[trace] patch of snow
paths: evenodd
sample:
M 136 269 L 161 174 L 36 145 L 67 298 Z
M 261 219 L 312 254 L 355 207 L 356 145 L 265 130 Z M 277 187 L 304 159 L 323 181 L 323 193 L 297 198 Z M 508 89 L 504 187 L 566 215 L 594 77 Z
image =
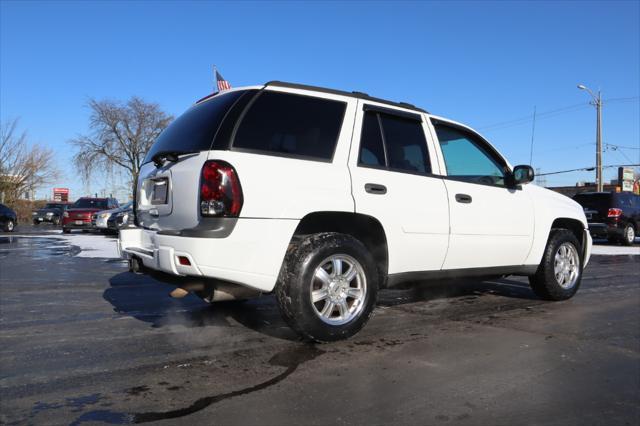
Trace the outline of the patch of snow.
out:
M 55 236 L 56 239 L 61 239 L 72 245 L 78 246 L 81 250 L 77 255 L 78 257 L 101 258 L 119 258 L 117 250 L 117 238 L 111 237 L 106 237 L 103 235 L 81 234 L 64 234 Z
M 30 238 L 38 238 L 55 239 L 50 246 L 45 248 L 58 249 L 68 247 L 58 244 L 62 241 L 70 245 L 79 247 L 81 251 L 75 256 L 90 258 L 120 258 L 117 249 L 117 238 L 108 236 L 82 233 L 62 234 L 58 231 L 56 235 L 42 235 L 34 234 L 12 235 L 9 237 Z
M 640 255 L 640 246 L 638 243 L 638 239 L 636 239 L 636 243 L 632 246 L 624 246 L 608 244 L 600 244 L 595 241 L 592 250 L 592 255 Z

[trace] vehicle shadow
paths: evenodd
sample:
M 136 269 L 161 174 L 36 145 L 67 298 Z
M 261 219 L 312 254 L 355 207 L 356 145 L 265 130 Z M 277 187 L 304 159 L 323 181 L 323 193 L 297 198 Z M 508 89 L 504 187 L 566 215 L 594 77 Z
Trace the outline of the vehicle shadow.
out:
M 168 295 L 175 287 L 155 280 L 147 276 L 124 272 L 113 276 L 109 281 L 111 286 L 103 292 L 103 298 L 111 304 L 115 312 L 149 323 L 154 328 L 169 326 L 182 326 L 190 328 L 201 327 L 235 327 L 239 325 L 268 336 L 288 340 L 299 340 L 296 334 L 288 327 L 281 317 L 273 297 L 269 295 L 243 302 L 221 302 L 209 304 L 192 294 L 180 299 L 174 299 Z
M 205 327 L 245 327 L 256 332 L 280 339 L 295 341 L 300 339 L 286 324 L 280 315 L 275 299 L 271 294 L 244 302 L 232 302 L 209 304 L 194 295 L 189 295 L 181 299 L 174 299 L 168 295 L 175 287 L 159 282 L 147 276 L 124 272 L 113 276 L 109 281 L 111 286 L 103 292 L 103 298 L 111 304 L 115 312 L 148 323 L 155 328 L 170 326 L 182 326 L 190 328 Z M 510 279 L 481 281 L 473 280 L 440 281 L 409 283 L 401 288 L 386 289 L 379 292 L 378 306 L 389 307 L 412 303 L 471 296 L 491 295 L 511 298 L 537 300 L 527 283 Z

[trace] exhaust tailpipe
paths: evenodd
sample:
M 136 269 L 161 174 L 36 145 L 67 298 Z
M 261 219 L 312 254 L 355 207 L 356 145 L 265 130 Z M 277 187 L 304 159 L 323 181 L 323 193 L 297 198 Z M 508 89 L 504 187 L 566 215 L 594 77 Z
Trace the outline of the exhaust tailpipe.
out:
M 143 274 L 142 269 L 143 268 L 142 263 L 137 257 L 132 257 L 129 261 L 129 272 L 131 272 L 137 274 Z

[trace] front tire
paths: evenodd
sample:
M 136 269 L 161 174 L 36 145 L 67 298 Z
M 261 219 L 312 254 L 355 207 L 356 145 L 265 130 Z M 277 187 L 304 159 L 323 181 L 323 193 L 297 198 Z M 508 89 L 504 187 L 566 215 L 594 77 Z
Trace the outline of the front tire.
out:
M 62 231 L 64 234 L 68 234 L 72 231 L 70 229 L 64 228 L 63 227 Z
M 553 230 L 546 247 L 542 261 L 535 274 L 529 277 L 530 285 L 535 294 L 542 299 L 556 301 L 569 299 L 576 293 L 580 285 L 582 276 L 582 265 L 581 246 L 574 234 L 566 229 Z
M 320 233 L 308 236 L 291 244 L 285 257 L 276 288 L 276 296 L 281 313 L 287 323 L 305 339 L 318 342 L 326 342 L 345 339 L 354 335 L 365 325 L 372 313 L 377 299 L 378 281 L 377 269 L 372 255 L 360 241 L 348 235 L 335 233 Z

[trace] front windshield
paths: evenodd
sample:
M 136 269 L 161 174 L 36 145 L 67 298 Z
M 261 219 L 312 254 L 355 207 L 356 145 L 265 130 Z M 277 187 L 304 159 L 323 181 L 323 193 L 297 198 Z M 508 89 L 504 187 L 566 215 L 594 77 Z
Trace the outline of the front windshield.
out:
M 94 199 L 84 198 L 76 201 L 73 206 L 75 208 L 81 208 L 102 209 L 107 209 L 108 204 L 106 199 Z

